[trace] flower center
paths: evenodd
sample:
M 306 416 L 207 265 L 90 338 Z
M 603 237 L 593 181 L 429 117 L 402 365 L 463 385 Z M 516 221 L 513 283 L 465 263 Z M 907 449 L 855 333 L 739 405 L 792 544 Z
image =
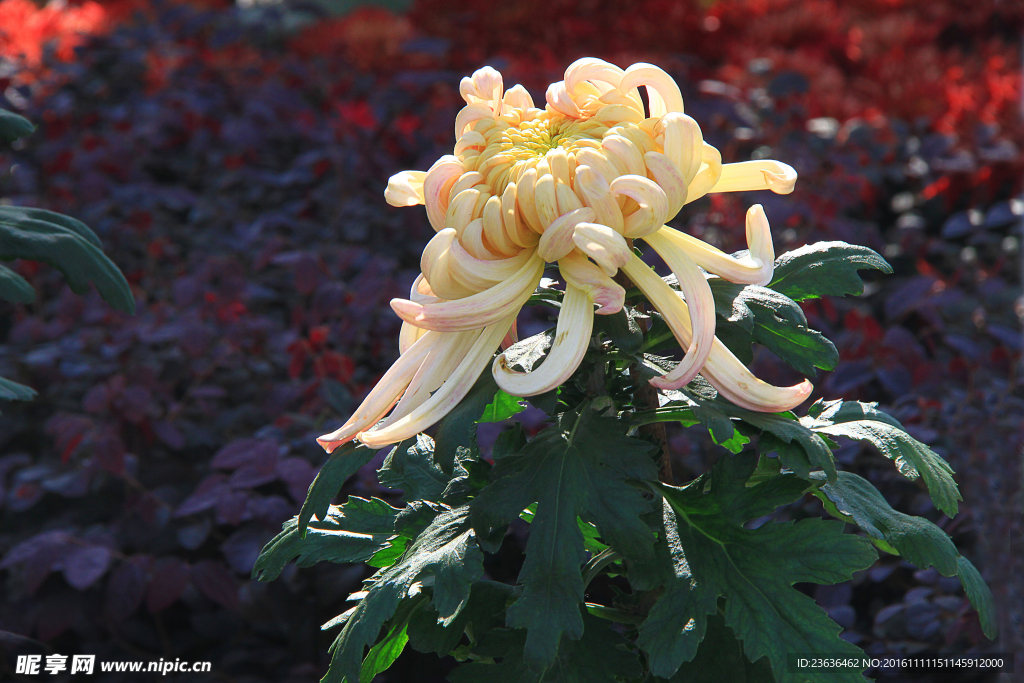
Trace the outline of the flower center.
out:
M 551 172 L 545 160 L 550 154 L 564 151 L 571 167 L 575 167 L 575 153 L 585 148 L 600 149 L 602 138 L 609 127 L 594 119 L 584 120 L 573 119 L 554 112 L 532 110 L 528 112 L 516 112 L 524 117 L 516 123 L 516 116 L 504 116 L 495 120 L 487 119 L 478 121 L 464 135 L 456 151 L 466 170 L 479 172 L 494 195 L 501 196 L 509 182 L 516 182 L 528 169 L 537 168 L 540 174 Z

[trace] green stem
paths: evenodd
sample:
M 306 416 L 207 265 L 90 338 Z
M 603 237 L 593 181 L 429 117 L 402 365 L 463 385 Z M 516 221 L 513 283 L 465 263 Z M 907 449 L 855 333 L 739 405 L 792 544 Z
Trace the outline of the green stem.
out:
M 589 613 L 597 617 L 619 623 L 634 624 L 643 623 L 644 617 L 624 610 L 608 607 L 593 603 L 586 603 L 586 607 Z
M 630 423 L 635 426 L 639 426 L 665 422 L 681 422 L 694 425 L 697 421 L 691 408 L 679 408 L 667 407 L 650 410 L 639 411 L 633 414 L 630 418 Z
M 594 578 L 608 565 L 620 559 L 620 555 L 611 548 L 607 548 L 600 553 L 592 557 L 584 568 L 584 589 L 586 589 Z

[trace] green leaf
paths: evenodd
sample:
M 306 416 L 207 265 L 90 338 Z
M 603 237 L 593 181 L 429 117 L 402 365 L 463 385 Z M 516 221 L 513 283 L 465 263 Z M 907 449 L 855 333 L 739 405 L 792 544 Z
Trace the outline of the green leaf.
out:
M 936 525 L 924 518 L 907 515 L 893 509 L 878 490 L 868 481 L 853 473 L 840 472 L 836 482 L 823 484 L 816 494 L 826 503 L 831 502 L 840 518 L 855 524 L 874 538 L 883 540 L 900 555 L 919 568 L 933 566 L 944 576 L 959 576 L 972 603 L 979 612 L 985 635 L 993 639 L 996 634 L 995 610 L 991 593 L 972 564 L 960 555 L 949 536 Z M 823 480 L 816 473 L 813 478 Z
M 728 408 L 728 412 L 745 422 L 772 435 L 785 444 L 799 445 L 807 456 L 807 462 L 812 466 L 821 467 L 826 473 L 830 481 L 835 480 L 836 470 L 833 456 L 829 443 L 818 434 L 800 421 L 796 420 L 792 413 L 759 413 L 739 408 Z M 798 455 L 792 449 L 786 448 L 779 450 L 777 442 L 768 439 L 769 449 L 775 447 L 786 466 L 805 476 L 807 472 Z M 763 450 L 766 454 L 772 450 Z
M 385 638 L 374 645 L 370 650 L 362 664 L 359 677 L 360 683 L 372 683 L 374 677 L 388 669 L 401 654 L 409 640 L 407 632 L 408 623 L 394 625 Z
M 5 266 L 0 265 L 0 297 L 13 303 L 31 303 L 35 301 L 35 292 L 31 284 L 18 274 Z
M 408 629 L 410 645 L 419 652 L 431 652 L 443 658 L 456 648 L 468 627 L 477 640 L 489 631 L 503 624 L 506 603 L 514 597 L 514 587 L 489 580 L 476 581 L 472 586 L 469 601 L 454 620 L 446 626 L 439 623 L 440 618 L 436 610 L 428 605 L 416 612 L 410 620 Z
M 351 496 L 343 506 L 331 506 L 323 520 L 310 523 L 304 535 L 300 532 L 297 517 L 285 522 L 282 531 L 264 547 L 253 567 L 252 578 L 269 582 L 277 578 L 286 564 L 296 558 L 298 567 L 309 567 L 321 561 L 341 563 L 363 562 L 388 545 L 399 510 L 376 498 L 368 500 Z
M 743 644 L 743 651 L 751 662 L 766 656 L 779 683 L 863 681 L 857 672 L 813 674 L 806 679 L 788 673 L 786 658 L 788 652 L 809 652 L 861 654 L 859 649 L 837 637 L 840 630 L 811 599 L 792 587 L 797 582 L 836 583 L 850 579 L 854 571 L 868 567 L 877 556 L 869 540 L 843 533 L 842 524 L 814 519 L 764 525 L 756 529 L 744 529 L 740 520 L 749 516 L 761 516 L 803 489 L 797 477 L 776 484 L 772 478 L 749 487 L 743 481 L 755 471 L 756 456 L 722 457 L 711 473 L 682 488 L 652 482 L 651 487 L 664 496 L 663 521 L 675 577 L 641 626 L 638 645 L 648 653 L 651 671 L 657 676 L 672 677 L 682 662 L 692 660 L 706 631 L 709 615 L 717 612 L 719 596 L 725 596 L 724 622 Z
M 35 126 L 27 119 L 8 110 L 0 109 L 0 138 L 9 143 L 28 135 L 35 130 Z
M 594 334 L 604 334 L 613 344 L 617 348 L 626 354 L 634 354 L 639 352 L 644 342 L 644 334 L 636 320 L 637 314 L 635 310 L 629 306 L 625 306 L 615 314 L 596 316 L 594 322 Z
M 891 266 L 877 253 L 866 247 L 839 242 L 817 242 L 783 254 L 776 259 L 773 280 L 768 287 L 796 301 L 825 296 L 859 295 L 863 293 L 863 283 L 857 271 L 863 269 L 873 269 L 888 273 L 893 273 Z
M 747 343 L 756 342 L 766 347 L 793 368 L 805 375 L 814 376 L 817 368 L 833 370 L 839 359 L 838 351 L 832 343 L 819 332 L 808 328 L 807 319 L 799 305 L 787 296 L 768 288 L 752 285 L 743 286 L 712 277 L 709 281 L 716 303 L 716 311 L 733 345 L 743 345 L 743 334 L 747 331 Z M 743 355 L 750 357 L 749 347 Z
M 863 404 L 856 402 L 832 402 L 819 412 L 817 417 L 803 418 L 802 422 L 816 433 L 837 437 L 844 437 L 871 443 L 886 457 L 893 460 L 901 474 L 911 479 L 922 478 L 936 507 L 950 517 L 956 516 L 958 509 L 958 501 L 962 500 L 950 465 L 926 445 L 910 436 L 895 419 L 876 409 L 874 404 Z
M 301 535 L 305 535 L 308 524 L 314 516 L 318 519 L 324 519 L 330 506 L 330 502 L 340 491 L 346 479 L 369 461 L 377 451 L 355 442 L 348 442 L 338 448 L 331 454 L 310 486 L 298 517 L 298 530 Z
M 359 680 L 364 648 L 376 641 L 381 628 L 396 612 L 401 602 L 409 598 L 414 583 L 433 577 L 432 601 L 443 625 L 451 625 L 468 601 L 472 584 L 483 575 L 483 556 L 476 543 L 474 533 L 469 523 L 468 506 L 443 511 L 427 526 L 395 564 L 379 571 L 368 582 L 369 586 L 365 595 L 348 618 L 332 647 L 333 655 L 327 675 L 322 679 L 323 683 L 338 683 Z
M 491 423 L 504 421 L 525 410 L 526 404 L 523 399 L 510 395 L 502 390 L 498 389 L 493 401 L 486 405 L 481 416 L 477 421 L 479 423 Z
M 765 657 L 752 664 L 744 655 L 741 643 L 737 640 L 720 615 L 714 614 L 708 617 L 706 635 L 698 647 L 696 655 L 692 661 L 683 663 L 675 675 L 670 679 L 668 683 L 775 683 L 770 664 Z
M 540 674 L 531 671 L 528 662 L 524 660 L 523 653 L 527 638 L 522 631 L 499 629 L 490 632 L 482 642 L 470 651 L 478 658 L 501 659 L 499 664 L 477 662 L 458 666 L 448 677 L 449 683 L 534 683 L 616 683 L 643 675 L 643 669 L 625 638 L 609 628 L 606 622 L 585 613 L 580 617 L 585 627 L 581 639 L 573 640 L 566 635 L 561 638 L 557 648 L 557 656 L 553 663 Z
M 28 401 L 33 399 L 38 393 L 32 388 L 10 380 L 0 377 L 0 399 L 7 400 L 13 400 Z
M 584 588 L 580 566 L 585 560 L 583 536 L 577 523 L 578 516 L 596 524 L 604 541 L 629 561 L 642 565 L 653 561 L 653 536 L 650 527 L 639 517 L 650 509 L 650 504 L 627 480 L 657 479 L 657 471 L 649 442 L 624 436 L 625 425 L 616 419 L 602 418 L 585 403 L 579 411 L 561 414 L 558 423 L 542 431 L 518 453 L 503 456 L 492 469 L 491 482 L 471 504 L 475 524 L 481 535 L 514 519 L 531 503 L 537 503 L 519 582 L 525 587 L 521 596 L 508 611 L 507 625 L 527 629 L 525 656 L 531 667 L 538 670 L 551 665 L 556 655 L 556 646 L 563 633 L 578 639 L 584 629 L 579 610 Z
M 102 251 L 97 237 L 83 224 L 69 217 L 43 210 L 0 205 L 0 260 L 26 259 L 44 262 L 56 267 L 64 274 L 72 291 L 80 295 L 88 292 L 90 282 L 94 284 L 103 299 L 116 309 L 134 314 L 135 301 L 129 286 L 120 270 Z
M 386 458 L 378 472 L 378 479 L 380 483 L 391 488 L 402 489 L 405 494 L 404 498 L 410 501 L 417 500 L 440 501 L 443 493 L 449 482 L 450 478 L 434 460 L 434 441 L 428 435 L 420 434 L 395 446 Z
M 476 440 L 477 424 L 485 409 L 494 399 L 498 389 L 491 372 L 488 370 L 483 372 L 465 398 L 439 422 L 435 434 L 434 461 L 446 472 L 451 472 L 454 466 L 458 448 L 467 448 L 475 454 L 479 452 Z

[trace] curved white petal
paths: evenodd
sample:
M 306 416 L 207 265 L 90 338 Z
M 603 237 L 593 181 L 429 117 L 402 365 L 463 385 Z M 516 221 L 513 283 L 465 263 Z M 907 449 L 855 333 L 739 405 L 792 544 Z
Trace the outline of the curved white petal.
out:
M 362 432 L 358 439 L 370 447 L 378 447 L 398 442 L 415 435 L 441 418 L 456 406 L 470 390 L 515 319 L 513 315 L 486 326 L 478 336 L 454 372 L 429 398 L 406 415 L 386 427 Z
M 691 341 L 681 362 L 666 376 L 652 379 L 651 384 L 660 389 L 678 389 L 693 379 L 704 365 L 711 351 L 716 328 L 714 299 L 709 285 L 703 274 L 693 260 L 670 240 L 661 235 L 661 230 L 645 237 L 645 241 L 659 254 L 676 276 L 683 294 L 686 299 L 691 329 Z
M 686 202 L 688 190 L 688 182 L 675 163 L 664 154 L 652 151 L 646 153 L 644 157 L 647 168 L 657 184 L 663 189 L 666 194 L 668 205 L 668 213 L 669 219 L 677 215 Z
M 624 218 L 615 198 L 611 193 L 609 184 L 603 175 L 588 165 L 581 165 L 576 168 L 575 180 L 576 186 L 586 205 L 594 210 L 596 218 L 594 222 L 609 226 L 614 230 L 621 233 L 624 229 Z
M 576 226 L 573 236 L 573 240 L 577 248 L 594 260 L 608 276 L 614 276 L 619 268 L 623 266 L 629 261 L 632 251 L 622 235 L 607 226 L 589 222 L 585 222 Z
M 550 224 L 541 237 L 538 246 L 537 255 L 546 262 L 554 262 L 566 255 L 575 248 L 574 239 L 575 228 L 581 223 L 590 222 L 595 219 L 594 209 L 583 207 L 560 216 Z
M 658 184 L 643 176 L 637 175 L 626 175 L 618 177 L 610 184 L 610 190 L 613 196 L 626 196 L 634 200 L 640 207 L 625 217 L 623 235 L 627 237 L 642 237 L 661 228 L 668 218 L 669 203 L 666 193 Z
M 774 268 L 774 252 L 769 224 L 761 205 L 753 205 L 746 214 L 746 230 L 749 255 L 742 258 L 735 258 L 696 238 L 666 226 L 658 233 L 686 252 L 698 265 L 706 270 L 734 283 L 764 285 L 772 280 Z
M 777 194 L 790 194 L 794 189 L 797 178 L 797 172 L 791 166 L 777 161 L 764 159 L 722 165 L 721 176 L 709 192 L 724 192 L 770 190 Z
M 536 369 L 527 373 L 516 372 L 508 368 L 504 354 L 499 355 L 492 364 L 492 372 L 496 382 L 501 389 L 515 396 L 532 396 L 552 390 L 568 380 L 578 367 L 586 352 L 592 334 L 594 315 L 593 305 L 587 293 L 569 284 L 566 289 L 559 315 L 554 341 L 543 363 Z
M 401 172 L 390 177 L 385 192 L 385 199 L 389 205 L 399 207 L 412 206 L 424 204 L 424 182 L 427 172 L 410 170 Z
M 535 107 L 532 97 L 526 89 L 521 84 L 517 84 L 506 91 L 502 99 L 505 108 L 510 109 L 528 110 Z
M 707 194 L 720 178 L 723 166 L 721 162 L 721 154 L 717 149 L 705 142 L 702 149 L 700 169 L 688 187 L 687 203 L 694 201 Z
M 427 171 L 424 181 L 424 198 L 429 222 L 435 231 L 439 231 L 447 227 L 444 221 L 450 199 L 450 190 L 458 179 L 465 171 L 463 164 L 457 157 L 450 155 L 444 155 Z
M 530 258 L 514 276 L 484 291 L 457 300 L 423 305 L 407 300 L 395 299 L 391 301 L 392 309 L 405 321 L 422 328 L 449 332 L 470 330 L 493 324 L 507 317 L 515 315 L 530 297 L 539 282 L 544 266 L 543 258 Z
M 335 431 L 317 438 L 317 442 L 329 453 L 353 438 L 361 431 L 375 424 L 394 404 L 412 380 L 416 372 L 440 336 L 436 333 L 428 333 L 415 342 L 398 359 L 377 383 L 346 423 Z
M 683 100 L 678 85 L 665 71 L 658 67 L 647 63 L 636 63 L 627 68 L 619 85 L 619 90 L 624 92 L 642 85 L 647 87 L 650 106 L 650 114 L 652 118 L 659 118 L 670 112 L 683 112 Z
M 424 403 L 444 382 L 456 369 L 481 333 L 479 329 L 470 331 L 453 333 L 434 333 L 440 336 L 428 353 L 395 408 L 378 428 L 383 428 L 393 424 L 410 413 Z
M 610 278 L 598 267 L 592 263 L 580 251 L 572 251 L 558 261 L 559 270 L 568 285 L 585 291 L 592 302 L 596 303 L 599 307 L 597 314 L 602 315 L 614 314 L 621 310 L 625 299 L 625 289 Z

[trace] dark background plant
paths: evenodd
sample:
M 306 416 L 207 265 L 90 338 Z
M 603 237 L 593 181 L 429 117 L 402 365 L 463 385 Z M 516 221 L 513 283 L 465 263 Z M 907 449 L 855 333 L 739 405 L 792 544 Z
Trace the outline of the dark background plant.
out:
M 668 14 L 661 3 L 595 4 L 583 17 L 568 3 L 517 3 L 515 11 L 466 4 L 454 13 L 421 1 L 403 17 L 370 11 L 314 22 L 299 37 L 273 29 L 277 9 L 255 23 L 247 10 L 157 4 L 82 41 L 71 62 L 44 50 L 39 65 L 18 61 L 4 41 L 3 105 L 37 122 L 40 130 L 0 160 L 2 198 L 75 216 L 91 227 L 134 289 L 137 315 L 121 315 L 94 294 L 74 296 L 58 272 L 27 261 L 12 265 L 39 292 L 36 304 L 0 305 L 0 373 L 41 393 L 33 403 L 5 403 L 0 424 L 4 571 L 0 629 L 43 641 L 56 652 L 94 652 L 108 659 L 176 657 L 213 660 L 220 674 L 240 680 L 314 680 L 324 673 L 330 635 L 318 631 L 370 571 L 358 564 L 284 570 L 283 581 L 260 585 L 246 578 L 259 549 L 294 514 L 324 456 L 312 440 L 342 419 L 397 355 L 397 324 L 385 303 L 408 290 L 430 229 L 421 217 L 387 208 L 380 195 L 390 172 L 424 167 L 449 148 L 459 78 L 486 62 L 537 93 L 576 57 L 590 54 L 623 64 L 643 59 L 665 66 L 683 85 L 687 108 L 728 161 L 763 155 L 793 163 L 801 177 L 793 196 L 702 200 L 678 220 L 694 234 L 730 251 L 740 247 L 742 212 L 751 201 L 764 201 L 781 252 L 809 242 L 837 239 L 873 247 L 893 265 L 894 275 L 869 283 L 866 297 L 804 303 L 809 323 L 837 343 L 841 363 L 817 381 L 819 396 L 877 401 L 953 464 L 966 502 L 953 522 L 938 513 L 921 487 L 907 482 L 869 448 L 850 443 L 837 452 L 841 467 L 870 479 L 896 509 L 936 520 L 977 565 L 996 593 L 1003 651 L 1020 651 L 1020 529 L 1019 244 L 1021 223 L 1019 81 L 1021 11 L 1004 3 L 859 3 L 856 11 L 829 3 L 683 5 Z M 978 623 L 954 581 L 889 560 L 845 583 L 811 593 L 867 649 L 983 647 Z M 722 451 L 694 430 L 669 429 L 677 482 L 706 471 Z M 385 675 L 401 681 L 449 666 L 410 650 Z M 341 492 L 396 500 L 376 480 L 377 461 L 360 470 Z M 758 374 L 778 384 L 796 376 L 760 350 L 753 360 Z M 487 565 L 495 580 L 510 581 L 519 573 L 517 546 Z M 897 95 L 886 64 L 919 64 Z M 818 502 L 806 498 L 791 514 L 819 514 Z M 489 455 L 497 427 L 484 427 L 480 447 Z M 539 415 L 521 415 L 531 436 Z M 542 313 L 526 334 L 546 328 Z

